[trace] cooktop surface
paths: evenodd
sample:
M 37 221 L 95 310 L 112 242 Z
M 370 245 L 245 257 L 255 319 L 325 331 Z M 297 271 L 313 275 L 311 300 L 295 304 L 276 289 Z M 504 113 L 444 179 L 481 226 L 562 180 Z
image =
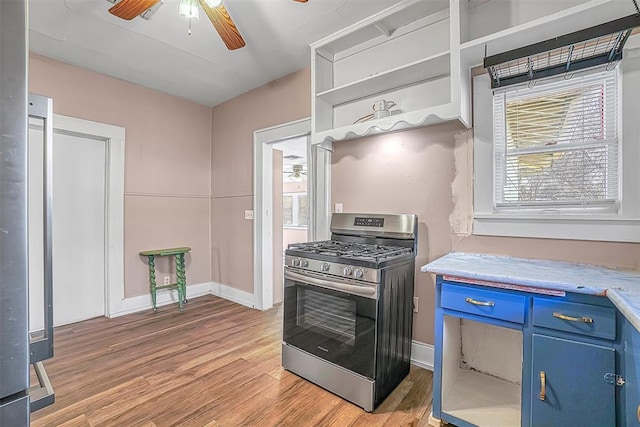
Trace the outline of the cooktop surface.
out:
M 402 255 L 412 253 L 412 249 L 404 247 L 359 243 L 332 240 L 322 241 L 290 244 L 287 250 L 287 254 L 313 258 L 317 257 L 323 259 L 330 257 L 340 258 L 343 260 L 355 260 L 372 262 L 376 264 L 396 257 Z

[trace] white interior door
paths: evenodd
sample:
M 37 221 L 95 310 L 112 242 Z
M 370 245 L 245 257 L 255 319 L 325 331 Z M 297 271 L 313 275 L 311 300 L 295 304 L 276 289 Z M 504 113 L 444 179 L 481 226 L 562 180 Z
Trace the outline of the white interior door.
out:
M 105 314 L 105 257 L 106 141 L 70 134 L 55 132 L 53 142 L 53 319 L 55 326 L 76 322 Z M 29 136 L 29 277 L 30 299 L 30 331 L 39 330 L 43 323 L 42 256 L 42 130 L 32 127 Z

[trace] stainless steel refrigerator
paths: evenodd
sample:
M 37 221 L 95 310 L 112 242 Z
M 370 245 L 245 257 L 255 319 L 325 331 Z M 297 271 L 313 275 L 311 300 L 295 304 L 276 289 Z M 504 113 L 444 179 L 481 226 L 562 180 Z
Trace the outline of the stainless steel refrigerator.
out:
M 41 361 L 53 356 L 51 217 L 52 99 L 36 95 L 28 95 L 28 47 L 27 0 L 0 0 L 0 426 L 14 427 L 29 426 L 29 413 L 54 402 L 54 394 Z M 44 324 L 30 331 L 29 321 L 28 260 L 28 128 L 30 121 L 34 126 L 43 128 L 44 146 L 43 219 L 42 233 L 44 268 L 44 300 L 41 305 L 44 310 Z M 30 388 L 30 365 L 33 365 L 38 384 Z

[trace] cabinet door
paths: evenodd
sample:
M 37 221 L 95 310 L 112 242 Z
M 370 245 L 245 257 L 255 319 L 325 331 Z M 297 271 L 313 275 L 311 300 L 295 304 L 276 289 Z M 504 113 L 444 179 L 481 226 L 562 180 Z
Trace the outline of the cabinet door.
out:
M 615 425 L 615 386 L 606 382 L 604 378 L 605 374 L 615 372 L 615 352 L 613 348 L 535 334 L 533 336 L 532 357 L 531 426 L 586 426 L 603 427 Z
M 640 334 L 628 321 L 625 325 L 625 370 L 624 377 L 626 382 L 624 386 L 626 397 L 626 426 L 640 426 Z

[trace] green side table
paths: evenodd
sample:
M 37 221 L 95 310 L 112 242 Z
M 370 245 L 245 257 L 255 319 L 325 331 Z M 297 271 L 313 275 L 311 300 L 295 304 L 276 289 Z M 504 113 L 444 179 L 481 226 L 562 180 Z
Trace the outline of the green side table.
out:
M 140 252 L 140 255 L 148 257 L 150 281 L 150 289 L 151 293 L 153 310 L 157 312 L 156 299 L 156 291 L 159 289 L 174 289 L 178 291 L 179 309 L 182 313 L 184 309 L 183 303 L 187 303 L 186 292 L 186 279 L 185 254 L 192 249 L 188 247 L 175 248 L 152 250 Z M 156 282 L 155 263 L 155 257 L 160 256 L 171 256 L 175 256 L 176 270 L 176 283 L 167 285 L 157 286 Z

